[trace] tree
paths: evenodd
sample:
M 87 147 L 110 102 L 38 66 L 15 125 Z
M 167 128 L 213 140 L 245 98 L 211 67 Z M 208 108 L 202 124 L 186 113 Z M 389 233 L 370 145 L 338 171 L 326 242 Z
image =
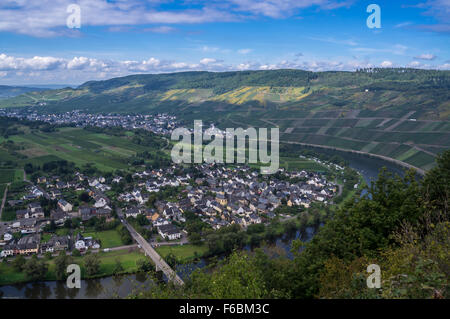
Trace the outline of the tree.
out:
M 120 274 L 121 273 L 124 271 L 124 268 L 121 263 L 119 258 L 116 258 L 115 261 L 115 265 L 113 270 L 113 274 L 116 275 Z
M 22 272 L 23 270 L 23 268 L 26 262 L 26 260 L 23 255 L 19 255 L 13 260 L 12 264 L 14 269 L 18 272 Z
M 90 197 L 88 193 L 85 192 L 81 193 L 78 197 L 78 199 L 82 202 L 88 203 L 90 201 Z
M 97 255 L 98 254 L 92 254 L 92 253 L 85 256 L 85 264 L 86 272 L 88 276 L 92 276 L 98 273 L 100 269 L 100 261 Z
M 217 299 L 228 299 L 265 298 L 267 291 L 263 279 L 262 273 L 255 263 L 255 260 L 243 253 L 234 253 L 227 259 L 226 263 L 215 272 L 211 274 L 196 272 L 192 276 L 192 287 L 191 292 L 197 298 L 202 298 L 207 297 Z
M 189 234 L 189 242 L 194 245 L 201 245 L 202 243 L 202 238 L 200 234 L 194 232 Z
M 72 252 L 72 256 L 77 257 L 81 256 L 81 254 L 79 250 L 78 249 L 74 249 Z
M 33 255 L 25 264 L 23 267 L 23 271 L 24 271 L 27 277 L 34 281 L 44 279 L 46 275 L 48 269 L 48 265 L 42 260 L 38 260 L 37 256 Z
M 150 261 L 145 259 L 140 259 L 136 261 L 136 265 L 138 269 L 139 272 L 148 272 L 154 269 L 154 268 Z
M 55 265 L 55 275 L 57 279 L 58 280 L 62 280 L 66 278 L 67 274 L 67 266 L 71 263 L 71 259 L 70 257 L 66 255 L 65 251 L 61 251 L 54 261 Z

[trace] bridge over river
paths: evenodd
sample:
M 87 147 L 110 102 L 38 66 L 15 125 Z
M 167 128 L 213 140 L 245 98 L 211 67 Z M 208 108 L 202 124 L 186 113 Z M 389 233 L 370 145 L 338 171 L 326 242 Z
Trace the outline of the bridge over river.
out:
M 160 270 L 165 274 L 169 281 L 173 281 L 177 285 L 183 285 L 184 283 L 183 281 L 176 273 L 164 260 L 146 240 L 138 233 L 135 230 L 124 218 L 121 218 L 123 224 L 125 225 L 133 239 L 138 243 L 145 252 L 146 256 L 150 257 L 154 263 L 157 271 Z

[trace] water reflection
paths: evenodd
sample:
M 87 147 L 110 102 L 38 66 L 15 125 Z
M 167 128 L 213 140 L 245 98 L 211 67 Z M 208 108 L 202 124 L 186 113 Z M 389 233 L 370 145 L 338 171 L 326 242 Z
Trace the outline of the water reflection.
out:
M 38 299 L 83 299 L 87 298 L 94 299 L 99 299 L 122 298 L 127 297 L 131 292 L 144 289 L 149 289 L 153 283 L 146 274 L 137 274 L 133 275 L 117 276 L 95 279 L 81 281 L 81 289 L 69 289 L 64 281 L 60 281 L 38 282 L 12 285 L 0 287 L 0 298 L 15 298 Z

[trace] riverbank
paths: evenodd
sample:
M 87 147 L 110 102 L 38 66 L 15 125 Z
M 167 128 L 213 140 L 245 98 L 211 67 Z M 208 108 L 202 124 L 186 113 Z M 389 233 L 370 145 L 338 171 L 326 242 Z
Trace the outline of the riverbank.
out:
M 402 161 L 385 156 L 366 152 L 335 147 L 320 145 L 304 143 L 296 142 L 283 141 L 280 143 L 305 146 L 315 148 L 323 149 L 340 152 L 365 156 L 371 158 L 375 158 L 392 163 L 407 169 L 413 169 L 417 171 L 417 173 L 423 176 L 425 175 L 425 170 L 407 163 L 403 162 Z
M 122 250 L 117 251 L 107 252 L 101 252 L 97 253 L 100 261 L 100 268 L 98 273 L 92 276 L 87 276 L 84 261 L 85 256 L 76 257 L 72 257 L 73 263 L 79 265 L 81 269 L 81 275 L 82 279 L 90 279 L 106 277 L 114 275 L 114 270 L 116 266 L 116 262 L 118 259 L 124 270 L 115 274 L 133 274 L 137 272 L 138 268 L 136 264 L 137 261 L 146 258 L 143 253 L 137 250 L 130 251 Z M 15 270 L 11 263 L 1 262 L 0 265 L 0 286 L 31 282 L 24 272 Z M 48 270 L 46 276 L 42 281 L 56 281 L 54 258 L 46 261 L 48 265 Z

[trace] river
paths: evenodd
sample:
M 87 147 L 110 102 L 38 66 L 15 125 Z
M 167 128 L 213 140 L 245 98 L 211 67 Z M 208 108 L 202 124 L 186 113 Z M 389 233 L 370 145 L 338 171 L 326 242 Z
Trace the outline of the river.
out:
M 136 289 L 149 289 L 153 283 L 145 275 L 139 274 L 134 274 L 117 277 L 109 277 L 91 280 L 82 280 L 81 289 L 68 289 L 64 282 L 57 282 L 53 281 L 19 284 L 4 286 L 0 287 L 0 297 L 7 298 L 50 299 L 68 299 L 120 298 L 126 297 Z M 376 179 L 379 171 L 384 165 L 389 171 L 402 175 L 404 169 L 394 164 L 380 159 L 354 155 L 349 153 L 339 152 L 339 154 L 349 162 L 349 166 L 361 172 L 367 184 Z M 300 238 L 304 241 L 308 241 L 314 236 L 314 229 L 308 228 L 305 234 L 301 234 L 298 230 L 295 236 L 290 237 L 284 236 L 276 240 L 275 246 L 285 252 L 288 257 L 292 257 L 290 249 L 293 240 Z M 195 269 L 204 267 L 208 262 L 202 260 L 195 264 L 185 264 L 177 266 L 177 272 L 182 279 L 186 279 Z

